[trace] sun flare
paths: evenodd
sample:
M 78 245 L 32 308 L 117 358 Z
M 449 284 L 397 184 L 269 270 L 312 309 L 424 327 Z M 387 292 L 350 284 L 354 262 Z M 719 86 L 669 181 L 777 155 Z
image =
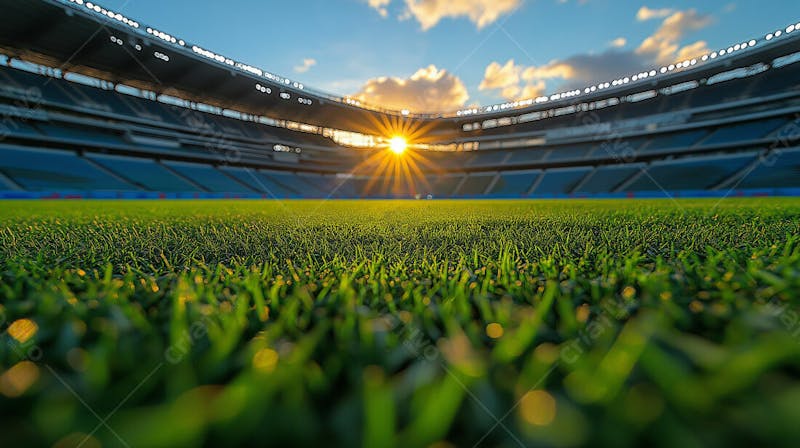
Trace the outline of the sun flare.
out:
M 408 145 L 406 140 L 402 137 L 396 136 L 391 139 L 389 143 L 389 149 L 394 153 L 398 155 L 403 154 L 406 150 Z

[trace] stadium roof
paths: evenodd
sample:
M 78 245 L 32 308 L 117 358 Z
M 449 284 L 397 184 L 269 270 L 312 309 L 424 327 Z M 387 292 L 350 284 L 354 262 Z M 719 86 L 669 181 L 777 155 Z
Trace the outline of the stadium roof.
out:
M 705 79 L 723 71 L 765 62 L 797 51 L 800 38 L 800 27 L 792 25 L 756 39 L 748 39 L 700 58 L 646 71 L 584 88 L 524 101 L 487 106 L 440 114 L 412 114 L 407 111 L 393 112 L 358 104 L 351 100 L 315 91 L 301 84 L 244 63 L 235 61 L 119 14 L 83 0 L 0 0 L 0 51 L 17 58 L 159 93 L 258 115 L 263 115 L 315 125 L 372 134 L 378 129 L 389 127 L 408 128 L 413 120 L 428 131 L 441 137 L 452 136 L 466 123 L 632 95 L 644 91 L 665 88 L 689 81 Z

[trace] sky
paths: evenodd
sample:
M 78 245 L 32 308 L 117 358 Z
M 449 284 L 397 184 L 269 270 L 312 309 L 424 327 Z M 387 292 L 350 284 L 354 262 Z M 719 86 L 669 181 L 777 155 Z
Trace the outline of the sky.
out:
M 217 53 L 300 82 L 315 89 L 339 95 L 347 95 L 373 105 L 421 112 L 450 111 L 475 105 L 487 105 L 523 99 L 587 85 L 690 58 L 771 32 L 800 19 L 800 4 L 795 0 L 650 1 L 610 0 L 190 0 L 98 0 L 102 6 Z

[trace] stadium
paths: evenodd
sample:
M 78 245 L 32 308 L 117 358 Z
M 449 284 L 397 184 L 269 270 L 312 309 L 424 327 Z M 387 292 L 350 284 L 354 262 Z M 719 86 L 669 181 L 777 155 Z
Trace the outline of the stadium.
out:
M 0 0 L 0 337 L 0 442 L 4 446 L 437 446 L 793 446 L 800 436 L 800 320 L 800 25 L 775 16 L 774 28 L 693 57 L 525 99 L 436 111 L 391 108 L 349 95 L 332 94 L 227 56 L 86 0 Z

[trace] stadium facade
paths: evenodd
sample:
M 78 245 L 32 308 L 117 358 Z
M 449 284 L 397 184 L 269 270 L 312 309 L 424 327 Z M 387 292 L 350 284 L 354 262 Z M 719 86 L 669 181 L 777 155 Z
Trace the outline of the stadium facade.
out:
M 297 198 L 630 197 L 757 195 L 800 195 L 800 22 L 693 59 L 581 88 L 524 101 L 432 114 L 392 111 L 315 91 L 300 83 L 230 59 L 92 3 L 79 0 L 0 0 L 0 197 L 184 198 L 207 197 Z M 408 137 L 411 149 L 399 157 L 386 150 L 390 138 L 397 135 Z

